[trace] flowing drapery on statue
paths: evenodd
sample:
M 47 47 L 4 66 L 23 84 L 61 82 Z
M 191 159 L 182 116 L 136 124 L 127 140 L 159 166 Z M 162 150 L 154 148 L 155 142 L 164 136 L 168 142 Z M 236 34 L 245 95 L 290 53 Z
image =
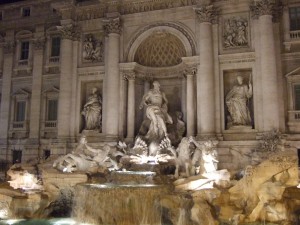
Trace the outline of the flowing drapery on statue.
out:
M 157 81 L 153 81 L 153 89 L 151 89 L 144 95 L 141 103 L 139 108 L 142 109 L 145 104 L 146 108 L 146 114 L 147 118 L 151 121 L 149 129 L 146 135 L 146 138 L 150 140 L 157 140 L 167 136 L 167 130 L 166 123 L 173 123 L 171 116 L 167 113 L 168 109 L 167 107 L 168 101 L 166 97 L 164 92 L 160 91 L 160 85 Z
M 238 84 L 233 87 L 226 96 L 226 103 L 228 110 L 230 114 L 230 122 L 232 126 L 240 126 L 238 125 L 246 126 L 250 126 L 252 122 L 249 109 L 247 104 L 249 99 L 252 97 L 252 86 L 249 79 L 249 85 L 243 84 L 243 77 L 241 76 L 237 76 L 237 80 Z
M 97 92 L 98 92 L 97 88 L 94 88 L 92 89 L 92 93 L 89 97 L 83 108 L 82 113 L 85 119 L 85 129 L 88 130 L 96 130 L 101 129 L 101 124 L 102 114 L 101 116 L 102 110 L 102 102 L 101 98 L 98 94 Z

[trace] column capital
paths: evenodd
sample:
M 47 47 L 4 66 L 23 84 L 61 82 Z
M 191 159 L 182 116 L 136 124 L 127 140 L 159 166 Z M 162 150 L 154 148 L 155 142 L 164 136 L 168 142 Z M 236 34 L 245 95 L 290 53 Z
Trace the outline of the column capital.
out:
M 124 79 L 129 81 L 130 80 L 135 80 L 136 76 L 136 73 L 133 71 L 124 71 L 122 72 Z
M 251 15 L 253 19 L 258 19 L 260 16 L 265 15 L 269 15 L 273 16 L 274 19 L 278 18 L 281 14 L 283 8 L 282 6 L 278 4 L 276 0 L 252 0 L 251 4 L 250 2 L 250 7 Z
M 3 46 L 4 54 L 13 54 L 15 46 L 16 45 L 15 41 L 7 41 L 3 43 Z
M 81 35 L 79 27 L 77 25 L 69 24 L 65 24 L 67 25 L 57 26 L 57 27 L 62 37 L 62 39 L 68 39 L 73 40 L 75 41 L 80 40 L 80 35 Z
M 120 34 L 122 30 L 121 21 L 120 17 L 115 17 L 117 18 L 109 18 L 103 19 L 104 24 L 104 28 L 105 32 L 107 35 L 113 33 Z
M 33 39 L 33 45 L 35 50 L 43 50 L 45 45 L 45 38 L 43 37 L 38 37 L 40 38 Z
M 196 7 L 195 6 L 194 10 L 198 18 L 200 23 L 207 22 L 211 23 L 215 23 L 217 22 L 217 18 L 219 10 L 213 5 L 200 5 Z
M 191 67 L 187 67 L 183 72 L 184 77 L 191 76 L 193 76 L 197 74 L 197 67 L 195 66 L 189 66 Z

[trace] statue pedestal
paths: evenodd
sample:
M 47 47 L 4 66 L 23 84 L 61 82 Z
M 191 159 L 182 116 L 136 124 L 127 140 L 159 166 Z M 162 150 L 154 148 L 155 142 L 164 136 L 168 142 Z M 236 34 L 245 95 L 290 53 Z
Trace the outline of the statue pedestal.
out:
M 235 126 L 231 126 L 228 130 L 232 131 L 245 132 L 243 131 L 250 132 L 248 131 L 252 130 L 252 126 L 240 125 L 233 125 Z

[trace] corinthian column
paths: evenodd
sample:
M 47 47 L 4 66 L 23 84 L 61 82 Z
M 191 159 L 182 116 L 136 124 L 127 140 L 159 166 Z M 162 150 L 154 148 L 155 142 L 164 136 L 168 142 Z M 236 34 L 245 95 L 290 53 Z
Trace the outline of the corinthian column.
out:
M 215 19 L 215 8 L 211 5 L 203 5 L 196 8 L 195 7 L 195 11 L 199 20 L 199 28 L 200 34 L 199 38 L 200 56 L 200 64 L 198 68 L 197 77 L 197 128 L 198 136 L 202 137 L 205 136 L 215 136 L 215 102 L 214 79 L 214 67 L 213 46 L 212 23 Z
M 187 137 L 196 135 L 195 134 L 195 116 L 194 97 L 194 78 L 197 70 L 195 69 L 197 68 L 193 68 L 185 70 L 185 75 L 187 80 L 186 84 L 187 84 L 186 89 L 187 115 L 187 133 L 186 135 Z
M 43 52 L 45 44 L 45 40 L 44 37 L 39 37 L 34 40 L 33 44 L 34 48 L 33 59 L 32 90 L 31 102 L 30 115 L 30 132 L 29 137 L 35 139 L 39 138 L 40 124 L 41 99 L 42 81 L 43 58 Z
M 129 72 L 125 74 L 125 77 L 128 81 L 128 94 L 127 113 L 127 138 L 128 140 L 132 140 L 134 139 L 135 123 L 135 73 L 133 72 Z
M 106 86 L 103 96 L 105 104 L 105 118 L 103 119 L 105 130 L 107 136 L 118 137 L 119 121 L 119 113 L 120 91 L 120 85 L 119 62 L 119 53 L 120 49 L 119 45 L 120 39 L 121 27 L 120 18 L 115 18 L 113 19 L 108 19 L 104 21 L 105 23 L 104 28 L 108 36 L 107 41 L 107 49 L 108 49 L 106 57 L 106 63 L 105 68 L 106 66 L 105 82 Z
M 278 93 L 278 85 L 277 74 L 276 61 L 275 42 L 273 28 L 273 24 L 272 20 L 275 12 L 276 6 L 273 0 L 260 0 L 252 3 L 250 7 L 252 14 L 253 18 L 259 20 L 260 43 L 260 49 L 256 49 L 256 51 L 259 51 L 260 59 L 261 60 L 256 63 L 260 63 L 261 69 L 262 93 L 262 100 L 263 114 L 260 116 L 263 116 L 263 131 L 268 131 L 274 128 L 277 129 L 279 128 L 279 116 Z
M 4 60 L 3 65 L 2 89 L 1 101 L 0 122 L 1 126 L 0 133 L 0 139 L 7 139 L 8 135 L 9 122 L 10 114 L 11 89 L 12 72 L 13 68 L 13 55 L 15 44 L 13 41 L 6 41 L 3 45 Z
M 58 109 L 58 137 L 62 137 L 62 138 L 70 136 L 70 123 L 72 88 L 72 78 L 73 66 L 72 62 L 73 58 L 73 40 L 77 40 L 80 35 L 78 31 L 78 27 L 70 24 L 60 27 L 59 30 L 60 30 L 62 39 L 61 44 L 61 53 L 60 60 L 61 64 L 60 67 L 61 72 L 60 75 L 60 87 Z

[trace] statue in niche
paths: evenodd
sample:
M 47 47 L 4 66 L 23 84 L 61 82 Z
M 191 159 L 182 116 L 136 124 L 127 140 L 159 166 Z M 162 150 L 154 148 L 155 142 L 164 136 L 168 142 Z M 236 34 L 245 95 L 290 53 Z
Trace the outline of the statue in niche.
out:
M 226 20 L 225 19 L 224 26 L 224 37 L 223 44 L 225 48 L 245 47 L 249 46 L 248 45 L 248 33 L 247 35 L 248 29 L 248 23 L 247 19 L 238 17 L 233 17 Z
M 88 34 L 90 35 L 87 35 L 85 41 L 84 39 L 83 48 L 83 58 L 86 60 L 94 62 L 97 61 L 103 61 L 103 48 L 104 50 L 103 42 L 95 39 L 95 38 L 92 34 Z
M 238 84 L 233 87 L 228 93 L 226 96 L 226 104 L 230 115 L 228 118 L 227 125 L 229 129 L 232 126 L 251 126 L 252 122 L 248 105 L 249 101 L 253 94 L 251 80 L 251 74 L 250 76 L 248 85 L 244 84 L 243 81 L 243 77 L 238 75 L 236 79 Z
M 102 109 L 102 101 L 100 95 L 99 96 L 97 87 L 92 89 L 92 93 L 89 97 L 83 108 L 82 113 L 85 119 L 85 129 L 88 130 L 99 130 L 101 129 Z
M 144 95 L 141 103 L 139 108 L 141 109 L 145 106 L 147 107 L 146 110 L 146 114 L 147 118 L 151 121 L 149 129 L 145 137 L 149 140 L 156 140 L 161 139 L 166 136 L 167 136 L 167 130 L 166 123 L 172 124 L 173 122 L 172 118 L 171 117 L 168 113 L 168 109 L 167 107 L 168 101 L 165 95 L 165 93 L 160 90 L 160 86 L 159 82 L 155 81 L 153 83 L 153 89 L 151 89 Z

